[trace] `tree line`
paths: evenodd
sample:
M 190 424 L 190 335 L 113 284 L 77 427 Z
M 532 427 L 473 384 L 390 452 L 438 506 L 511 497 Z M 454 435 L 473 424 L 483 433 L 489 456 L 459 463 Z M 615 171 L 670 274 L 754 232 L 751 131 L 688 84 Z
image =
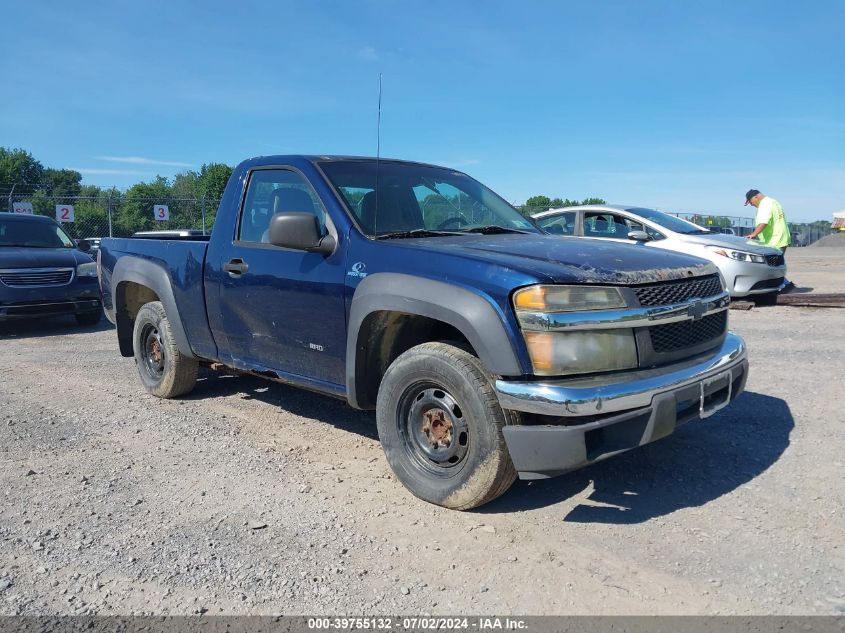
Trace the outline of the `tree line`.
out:
M 204 163 L 198 171 L 188 170 L 178 174 L 171 179 L 159 175 L 149 181 L 134 184 L 124 191 L 82 183 L 82 174 L 76 170 L 46 167 L 25 149 L 0 147 L 0 197 L 31 202 L 36 213 L 53 216 L 56 204 L 74 204 L 75 225 L 84 226 L 86 235 L 76 237 L 108 235 L 108 215 L 111 208 L 114 235 L 130 235 L 135 231 L 157 228 L 152 211 L 152 204 L 169 204 L 172 225 L 187 228 L 202 228 L 204 211 L 206 228 L 212 225 L 219 201 L 233 168 L 223 163 Z M 6 207 L 6 200 L 0 200 L 0 208 Z
M 606 200 L 596 197 L 585 198 L 583 201 L 571 200 L 567 198 L 563 199 L 559 197 L 551 198 L 544 195 L 536 195 L 528 198 L 522 207 L 525 212 L 530 214 L 537 213 L 553 208 L 559 208 L 583 205 L 593 205 L 606 204 Z

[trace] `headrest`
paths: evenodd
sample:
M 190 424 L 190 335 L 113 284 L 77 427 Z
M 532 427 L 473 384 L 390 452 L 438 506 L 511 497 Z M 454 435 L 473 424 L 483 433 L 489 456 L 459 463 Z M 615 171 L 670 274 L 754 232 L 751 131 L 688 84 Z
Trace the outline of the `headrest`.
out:
M 314 203 L 311 197 L 304 191 L 298 188 L 286 187 L 274 189 L 271 195 L 270 204 L 271 213 L 288 212 L 304 212 L 315 213 Z

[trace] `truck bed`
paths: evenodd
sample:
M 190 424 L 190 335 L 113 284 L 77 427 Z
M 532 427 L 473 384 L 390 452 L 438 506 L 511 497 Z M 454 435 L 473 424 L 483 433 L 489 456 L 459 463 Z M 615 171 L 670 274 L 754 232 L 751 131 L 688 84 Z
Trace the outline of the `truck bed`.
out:
M 205 305 L 204 286 L 204 266 L 205 254 L 208 247 L 208 236 L 192 236 L 181 238 L 171 235 L 152 235 L 143 237 L 121 238 L 103 238 L 99 253 L 101 288 L 106 316 L 113 323 L 118 322 L 115 306 L 119 304 L 118 295 L 121 289 L 112 287 L 112 276 L 118 277 L 124 282 L 135 279 L 140 283 L 148 282 L 148 286 L 162 288 L 172 288 L 172 297 L 159 296 L 165 305 L 172 301 L 174 306 L 167 312 L 178 314 L 187 343 L 195 355 L 202 358 L 214 358 L 216 347 L 209 326 Z

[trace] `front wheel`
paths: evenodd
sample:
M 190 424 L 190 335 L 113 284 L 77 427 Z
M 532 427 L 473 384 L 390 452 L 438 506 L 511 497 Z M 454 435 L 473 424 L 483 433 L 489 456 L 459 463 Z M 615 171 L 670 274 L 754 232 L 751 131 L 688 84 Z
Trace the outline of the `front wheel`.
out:
M 379 436 L 389 464 L 399 480 L 416 496 L 426 501 L 452 509 L 467 510 L 484 504 L 503 494 L 515 480 L 516 474 L 501 431 L 506 424 L 515 423 L 515 418 L 500 407 L 489 377 L 478 359 L 467 351 L 445 343 L 426 343 L 410 349 L 398 357 L 386 371 L 379 389 L 377 401 L 377 421 Z
M 162 304 L 156 301 L 143 305 L 138 312 L 135 320 L 133 334 L 133 350 L 137 369 L 142 383 L 149 393 L 162 398 L 174 398 L 189 392 L 195 387 L 198 371 L 198 363 L 195 359 L 186 357 L 180 352 L 175 342 L 170 324 Z

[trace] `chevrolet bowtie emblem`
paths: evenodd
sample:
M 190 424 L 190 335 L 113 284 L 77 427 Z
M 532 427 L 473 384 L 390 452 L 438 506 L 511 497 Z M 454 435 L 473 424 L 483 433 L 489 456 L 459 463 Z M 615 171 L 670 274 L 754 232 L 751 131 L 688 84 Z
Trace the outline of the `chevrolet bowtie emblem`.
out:
M 707 306 L 701 301 L 699 300 L 689 306 L 687 311 L 689 316 L 695 321 L 700 320 L 704 316 L 707 311 Z

